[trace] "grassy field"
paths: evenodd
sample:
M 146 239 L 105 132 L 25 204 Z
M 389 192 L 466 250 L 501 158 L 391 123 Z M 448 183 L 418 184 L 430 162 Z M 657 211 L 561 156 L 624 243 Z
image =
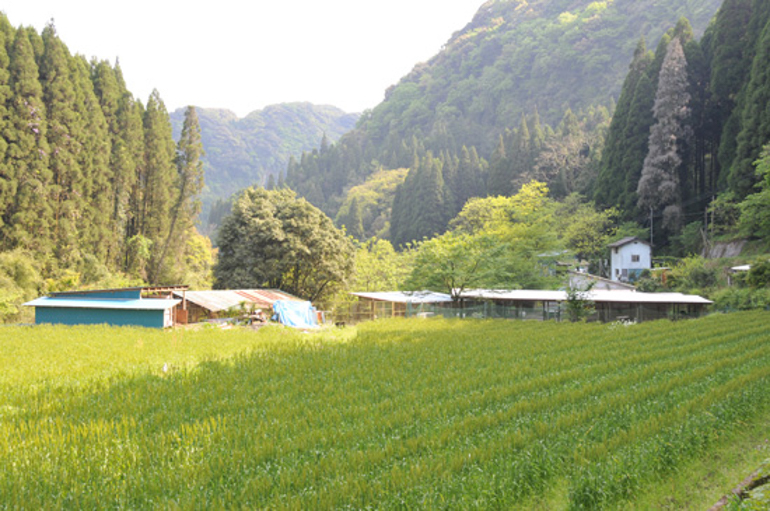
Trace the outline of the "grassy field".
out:
M 751 312 L 678 322 L 663 321 L 629 326 L 500 321 L 390 320 L 309 335 L 272 326 L 258 331 L 168 331 L 99 327 L 4 327 L 0 335 L 0 507 L 49 508 L 267 507 L 272 508 L 510 508 L 522 505 L 571 508 L 625 507 L 652 493 L 770 415 L 770 323 L 766 312 Z M 714 502 L 730 487 L 714 490 Z

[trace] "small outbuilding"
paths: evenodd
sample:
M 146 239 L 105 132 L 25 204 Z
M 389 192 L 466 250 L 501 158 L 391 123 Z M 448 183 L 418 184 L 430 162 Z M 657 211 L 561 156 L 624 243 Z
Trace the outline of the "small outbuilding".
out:
M 389 317 L 406 317 L 418 315 L 431 315 L 434 307 L 451 307 L 453 300 L 449 294 L 426 291 L 405 292 L 401 291 L 393 291 L 391 292 L 354 292 L 349 294 L 358 298 L 358 302 L 349 308 L 348 319 L 354 322 Z
M 606 322 L 617 321 L 633 321 L 637 322 L 661 319 L 674 319 L 699 317 L 705 313 L 711 301 L 696 295 L 687 295 L 680 293 L 648 293 L 625 290 L 592 290 L 584 293 L 584 299 L 593 303 L 596 312 L 588 319 Z M 563 309 L 569 298 L 566 291 L 531 290 L 472 290 L 462 293 L 463 305 L 467 310 L 483 314 L 478 317 L 492 317 L 545 320 L 550 319 L 559 320 L 565 317 Z
M 117 326 L 137 326 L 155 328 L 162 328 L 174 326 L 174 310 L 183 300 L 170 298 L 171 289 L 187 289 L 183 285 L 174 287 L 145 287 L 53 293 L 24 304 L 35 308 L 35 324 L 55 324 L 74 325 L 105 324 Z
M 173 292 L 174 296 L 184 300 L 188 322 L 193 323 L 219 318 L 233 311 L 243 310 L 244 314 L 260 311 L 268 317 L 272 314 L 273 304 L 278 301 L 303 301 L 299 298 L 286 292 L 274 289 L 247 289 L 243 290 L 204 290 L 200 291 L 178 290 Z

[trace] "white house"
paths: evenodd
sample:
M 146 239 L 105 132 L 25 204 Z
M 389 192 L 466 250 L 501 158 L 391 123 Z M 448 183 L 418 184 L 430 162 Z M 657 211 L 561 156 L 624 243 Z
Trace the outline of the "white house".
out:
M 650 243 L 635 237 L 627 237 L 609 245 L 611 252 L 611 277 L 612 281 L 633 282 L 638 279 L 643 270 L 652 268 L 652 249 Z

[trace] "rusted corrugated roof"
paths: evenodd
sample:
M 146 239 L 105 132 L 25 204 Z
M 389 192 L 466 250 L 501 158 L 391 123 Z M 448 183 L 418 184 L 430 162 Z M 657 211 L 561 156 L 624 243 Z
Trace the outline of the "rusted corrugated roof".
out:
M 278 300 L 290 300 L 297 301 L 301 299 L 283 291 L 271 289 L 257 289 L 255 290 L 224 290 L 190 291 L 183 292 L 175 290 L 174 295 L 179 298 L 184 298 L 190 302 L 213 312 L 217 312 L 228 309 L 238 307 L 244 302 L 248 305 L 254 304 L 258 308 L 271 308 L 273 303 Z

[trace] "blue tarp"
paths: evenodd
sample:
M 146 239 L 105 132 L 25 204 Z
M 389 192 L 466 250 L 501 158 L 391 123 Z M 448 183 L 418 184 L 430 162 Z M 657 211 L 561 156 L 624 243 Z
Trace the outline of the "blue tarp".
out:
M 309 301 L 299 301 L 277 300 L 273 304 L 274 317 L 284 325 L 300 328 L 314 328 L 318 327 L 317 316 L 316 310 Z

